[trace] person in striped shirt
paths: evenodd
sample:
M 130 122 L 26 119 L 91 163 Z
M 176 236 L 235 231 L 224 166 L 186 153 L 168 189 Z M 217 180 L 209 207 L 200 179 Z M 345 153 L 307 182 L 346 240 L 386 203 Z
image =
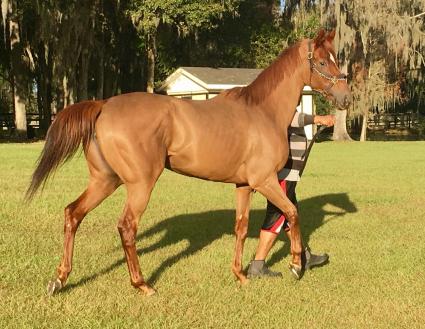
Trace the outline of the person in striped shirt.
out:
M 305 165 L 308 142 L 304 129 L 306 125 L 317 124 L 329 126 L 333 126 L 336 118 L 332 115 L 318 116 L 320 115 L 310 115 L 296 112 L 288 130 L 289 148 L 290 148 L 288 160 L 285 165 L 278 173 L 279 184 L 291 202 L 297 206 L 297 202 L 295 189 Z M 268 200 L 265 218 L 260 233 L 260 237 L 256 252 L 255 257 L 251 262 L 248 269 L 248 278 L 259 277 L 273 277 L 283 275 L 279 272 L 272 271 L 265 265 L 265 260 L 273 245 L 277 236 L 283 228 L 287 235 L 290 236 L 290 228 L 289 223 L 279 209 Z M 303 245 L 302 259 L 304 269 L 308 269 L 313 267 L 322 265 L 328 262 L 329 256 L 325 254 L 316 255 L 311 252 L 309 246 Z M 290 272 L 298 279 L 300 278 L 295 270 Z

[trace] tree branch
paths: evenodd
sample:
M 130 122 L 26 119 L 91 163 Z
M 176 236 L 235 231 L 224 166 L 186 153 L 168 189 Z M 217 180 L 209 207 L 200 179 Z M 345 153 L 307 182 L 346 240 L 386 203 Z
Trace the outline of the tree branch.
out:
M 423 12 L 414 16 L 411 16 L 410 19 L 413 19 L 418 18 L 424 15 L 425 15 L 425 12 Z
M 34 59 L 34 57 L 31 50 L 29 45 L 28 44 L 25 48 L 25 50 L 30 61 L 30 63 L 32 70 L 35 70 L 36 66 Z

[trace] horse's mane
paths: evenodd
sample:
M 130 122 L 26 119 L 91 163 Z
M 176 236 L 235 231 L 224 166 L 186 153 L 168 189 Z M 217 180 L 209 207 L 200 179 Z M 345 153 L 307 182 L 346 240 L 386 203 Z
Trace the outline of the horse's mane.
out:
M 243 98 L 248 104 L 258 104 L 262 102 L 277 86 L 281 82 L 285 76 L 289 76 L 293 73 L 295 68 L 300 64 L 301 60 L 299 53 L 300 41 L 285 50 L 276 58 L 272 64 L 262 71 L 254 81 L 246 87 L 236 87 L 223 93 L 226 95 Z

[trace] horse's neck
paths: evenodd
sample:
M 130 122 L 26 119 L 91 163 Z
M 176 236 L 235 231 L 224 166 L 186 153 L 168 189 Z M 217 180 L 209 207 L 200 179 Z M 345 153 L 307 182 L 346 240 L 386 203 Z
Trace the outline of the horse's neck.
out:
M 263 110 L 268 113 L 276 124 L 282 131 L 286 131 L 290 125 L 301 96 L 304 85 L 300 70 L 296 70 L 299 72 L 296 72 L 290 76 L 285 77 L 280 83 L 275 90 L 271 92 L 269 96 L 265 100 L 262 105 Z

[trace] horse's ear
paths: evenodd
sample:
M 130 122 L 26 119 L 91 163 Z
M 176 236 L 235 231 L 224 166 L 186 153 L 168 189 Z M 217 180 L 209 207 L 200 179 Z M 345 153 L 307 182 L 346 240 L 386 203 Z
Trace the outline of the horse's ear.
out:
M 326 33 L 324 29 L 320 29 L 320 30 L 314 40 L 315 46 L 318 47 L 319 47 L 325 42 L 326 38 Z
M 331 30 L 328 34 L 326 38 L 329 43 L 332 43 L 335 37 L 336 31 L 334 28 L 333 30 Z

